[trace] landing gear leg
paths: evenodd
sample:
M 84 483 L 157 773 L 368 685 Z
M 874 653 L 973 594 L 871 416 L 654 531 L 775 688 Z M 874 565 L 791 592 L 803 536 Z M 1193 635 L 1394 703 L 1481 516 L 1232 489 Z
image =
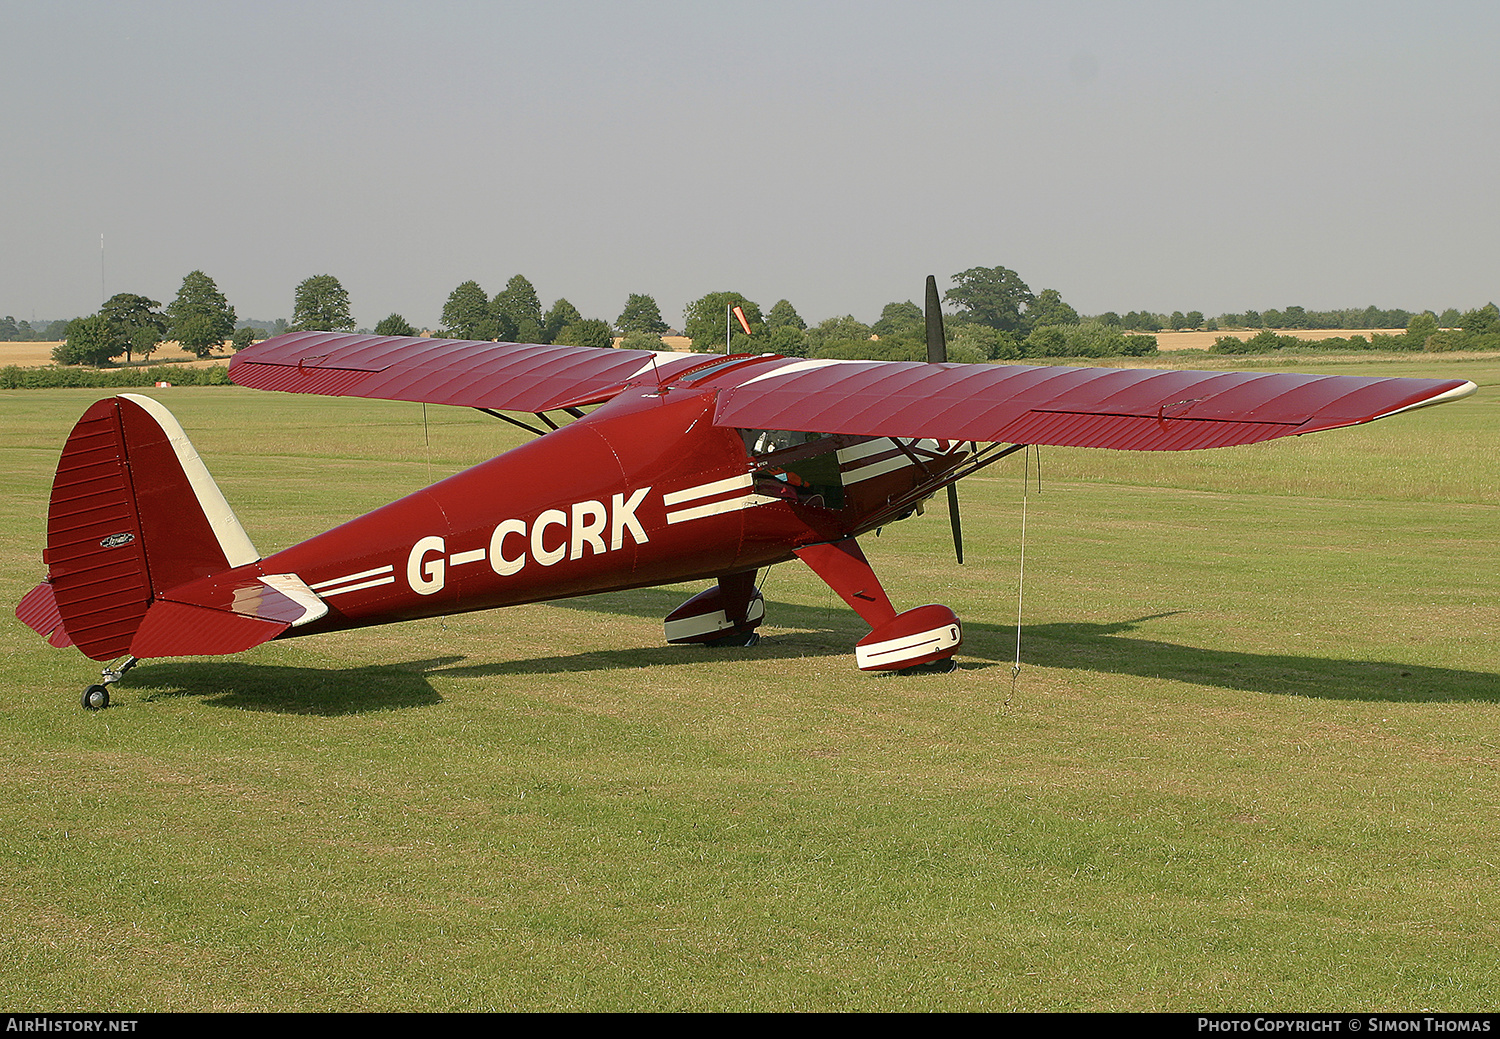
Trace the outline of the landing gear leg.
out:
M 101 710 L 108 706 L 109 702 L 108 686 L 118 680 L 139 662 L 136 657 L 128 657 L 119 668 L 105 668 L 101 673 L 101 683 L 88 686 L 84 691 L 81 698 L 81 706 L 88 710 Z
M 841 541 L 807 546 L 795 552 L 805 562 L 871 626 L 872 631 L 856 645 L 856 663 L 861 670 L 909 673 L 952 671 L 956 666 L 952 658 L 962 643 L 961 625 L 956 615 L 946 606 L 932 604 L 897 613 L 853 537 Z

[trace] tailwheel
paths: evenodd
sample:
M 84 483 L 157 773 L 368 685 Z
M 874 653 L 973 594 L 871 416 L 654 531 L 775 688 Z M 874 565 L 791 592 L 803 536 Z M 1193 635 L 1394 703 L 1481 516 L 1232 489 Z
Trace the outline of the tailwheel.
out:
M 102 710 L 108 706 L 110 700 L 108 686 L 117 681 L 140 662 L 135 656 L 127 657 L 118 667 L 107 667 L 101 671 L 101 683 L 88 686 L 84 691 L 80 700 L 82 708 L 93 711 Z
M 95 711 L 104 709 L 109 703 L 109 693 L 106 685 L 97 684 L 86 687 L 81 698 L 81 706 L 88 710 Z

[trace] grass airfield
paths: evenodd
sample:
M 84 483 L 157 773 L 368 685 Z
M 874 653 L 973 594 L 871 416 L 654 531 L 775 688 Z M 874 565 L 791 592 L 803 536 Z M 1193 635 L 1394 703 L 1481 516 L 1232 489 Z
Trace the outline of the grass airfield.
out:
M 1159 456 L 1043 448 L 1040 492 L 1030 469 L 1020 675 L 1013 677 L 1024 471 L 1018 454 L 961 485 L 968 563 L 954 565 L 944 504 L 861 541 L 898 608 L 942 600 L 966 622 L 958 673 L 907 678 L 857 673 L 851 649 L 865 627 L 805 566 L 783 563 L 766 576 L 767 624 L 756 648 L 714 651 L 662 645 L 660 618 L 698 587 L 646 590 L 273 643 L 239 656 L 147 662 L 114 686 L 108 711 L 85 713 L 76 700 L 100 666 L 72 650 L 54 651 L 12 617 L 0 648 L 0 799 L 0 1003 L 30 1010 L 1488 1010 L 1500 1002 L 1500 841 L 1500 358 L 1277 359 L 1311 371 L 1473 378 L 1479 396 L 1360 428 L 1244 448 Z M 176 413 L 262 553 L 286 546 L 515 444 L 523 434 L 476 412 L 413 405 L 267 394 L 233 387 L 150 391 Z M 39 580 L 50 477 L 67 430 L 101 390 L 0 392 L 0 594 L 9 608 Z

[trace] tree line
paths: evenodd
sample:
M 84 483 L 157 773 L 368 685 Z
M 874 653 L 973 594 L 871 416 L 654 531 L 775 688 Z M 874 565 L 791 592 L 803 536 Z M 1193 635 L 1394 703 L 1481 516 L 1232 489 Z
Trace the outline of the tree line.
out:
M 1329 347 L 1349 349 L 1486 349 L 1500 326 L 1491 327 L 1495 304 L 1462 314 L 1452 307 L 1440 314 L 1375 308 L 1310 312 L 1299 306 L 1205 317 L 1198 311 L 1106 313 L 1084 317 L 1051 287 L 1035 293 L 1012 269 L 976 267 L 954 274 L 945 295 L 950 360 L 970 362 L 1051 357 L 1139 356 L 1157 352 L 1156 332 L 1166 330 L 1264 329 L 1253 338 L 1220 337 L 1215 352 L 1254 353 L 1307 343 L 1276 331 L 1329 328 L 1372 329 L 1406 328 L 1406 333 L 1324 341 Z M 117 293 L 96 314 L 47 326 L 48 336 L 65 340 L 53 352 L 56 363 L 100 366 L 122 357 L 128 362 L 149 357 L 163 341 L 175 340 L 197 357 L 206 357 L 230 340 L 236 350 L 267 336 L 295 330 L 354 331 L 349 295 L 335 276 L 308 277 L 296 287 L 291 321 L 239 323 L 233 308 L 206 273 L 193 270 L 168 305 L 137 294 Z M 925 360 L 925 322 L 921 308 L 911 300 L 888 302 L 872 324 L 844 314 L 809 326 L 789 300 L 781 298 L 766 311 L 742 293 L 716 290 L 687 304 L 683 332 L 697 352 L 772 352 L 795 357 Z M 584 346 L 656 349 L 669 329 L 652 295 L 631 293 L 617 319 L 586 318 L 564 297 L 544 310 L 534 284 L 517 273 L 492 297 L 473 279 L 457 285 L 444 303 L 438 335 L 451 338 Z M 372 329 L 382 335 L 422 335 L 401 314 L 391 313 Z M 43 338 L 39 331 L 8 317 L 0 321 L 0 339 Z M 743 315 L 750 333 L 730 316 L 736 306 Z
M 62 342 L 52 351 L 54 361 L 61 365 L 85 365 L 99 367 L 123 356 L 127 362 L 148 358 L 165 341 L 175 340 L 183 349 L 203 359 L 229 341 L 239 350 L 254 340 L 257 331 L 249 326 L 237 327 L 236 313 L 210 276 L 197 269 L 186 276 L 175 298 L 167 305 L 135 293 L 119 293 L 107 300 L 98 313 L 67 322 Z M 326 274 L 305 279 L 296 289 L 291 329 L 354 329 L 348 295 L 336 278 Z
M 1157 351 L 1153 335 L 1129 335 L 1119 326 L 1082 318 L 1054 288 L 1036 293 L 1013 271 L 1003 267 L 969 269 L 952 276 L 953 286 L 943 297 L 955 310 L 945 320 L 950 361 L 973 363 L 1035 357 L 1144 355 Z M 688 304 L 685 331 L 696 351 L 768 351 L 788 356 L 840 359 L 926 360 L 925 318 L 921 307 L 909 300 L 888 302 L 875 322 L 867 325 L 851 315 L 830 318 L 810 327 L 787 299 L 779 300 L 763 318 L 759 306 L 735 292 L 715 292 Z M 750 326 L 749 336 L 725 320 L 727 308 L 739 304 Z
M 1454 309 L 1439 316 L 1428 310 L 1411 316 L 1403 333 L 1374 332 L 1369 336 L 1331 337 L 1310 341 L 1266 327 L 1252 337 L 1219 336 L 1209 352 L 1221 354 L 1265 354 L 1292 349 L 1328 352 L 1354 352 L 1368 350 L 1448 352 L 1463 350 L 1488 351 L 1500 350 L 1500 308 L 1492 303 L 1460 314 Z

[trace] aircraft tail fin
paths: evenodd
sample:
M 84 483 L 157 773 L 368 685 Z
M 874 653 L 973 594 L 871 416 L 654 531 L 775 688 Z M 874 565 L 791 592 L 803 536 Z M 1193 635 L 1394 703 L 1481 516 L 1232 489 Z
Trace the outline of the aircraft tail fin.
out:
M 95 403 L 82 416 L 64 445 L 49 504 L 47 550 L 48 580 L 24 599 L 17 615 L 38 631 L 47 626 L 54 645 L 67 644 L 56 631 L 55 611 L 68 639 L 92 659 L 109 660 L 126 654 L 159 592 L 257 561 L 260 557 L 176 419 L 161 403 L 143 396 L 124 394 Z

